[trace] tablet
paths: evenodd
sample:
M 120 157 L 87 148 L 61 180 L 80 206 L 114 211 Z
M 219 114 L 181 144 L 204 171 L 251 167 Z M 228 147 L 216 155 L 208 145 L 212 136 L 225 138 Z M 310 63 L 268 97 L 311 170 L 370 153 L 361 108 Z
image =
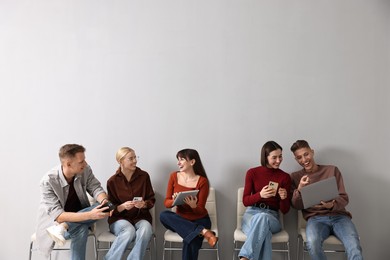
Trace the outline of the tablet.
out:
M 313 206 L 318 204 L 322 201 L 329 201 L 334 199 L 339 196 L 339 194 L 335 176 L 313 183 L 303 187 L 300 192 L 302 197 L 303 205 L 305 209 Z
M 181 205 L 184 204 L 184 199 L 189 196 L 196 196 L 198 194 L 199 190 L 193 190 L 189 191 L 179 192 L 173 203 L 173 206 Z

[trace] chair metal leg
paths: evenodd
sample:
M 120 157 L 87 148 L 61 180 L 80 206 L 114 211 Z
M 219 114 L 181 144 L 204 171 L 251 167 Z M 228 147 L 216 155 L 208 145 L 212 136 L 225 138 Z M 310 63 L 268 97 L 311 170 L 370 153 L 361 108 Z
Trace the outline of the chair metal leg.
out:
M 163 246 L 163 259 L 161 260 L 165 260 L 165 253 L 166 249 L 165 251 L 166 242 L 164 239 Z
M 96 244 L 95 250 L 96 260 L 98 260 L 99 256 L 99 247 L 100 249 L 99 243 L 101 242 L 97 241 Z
M 32 256 L 33 242 L 32 240 L 30 243 L 29 259 L 30 260 L 31 260 Z
M 169 259 L 172 260 L 172 250 L 169 250 Z M 169 246 L 171 249 L 172 245 L 172 242 L 169 242 Z
M 169 256 L 169 260 L 172 260 L 173 255 L 172 257 L 174 251 L 181 251 L 182 249 L 178 247 L 172 245 L 174 242 L 164 240 L 163 245 L 163 253 L 162 260 L 165 260 L 166 255 L 168 252 Z M 215 251 L 216 251 L 216 259 L 219 260 L 220 260 L 219 243 L 217 242 L 218 243 L 214 246 L 217 248 L 202 248 L 198 250 Z M 235 259 L 234 257 L 236 253 L 233 250 L 233 260 Z
M 217 260 L 219 260 L 220 259 L 219 254 L 219 246 L 218 241 L 216 246 L 217 248 L 216 252 L 217 254 Z
M 287 253 L 287 259 L 290 260 L 290 253 L 289 240 L 284 247 L 284 250 L 280 252 L 283 252 L 284 254 L 283 255 L 283 259 L 286 259 L 286 255 L 285 253 Z
M 233 258 L 231 259 L 235 260 L 236 250 L 235 251 L 236 245 L 235 240 L 233 243 Z
M 98 260 L 98 254 L 97 243 L 98 243 L 95 235 L 89 235 L 88 238 L 92 236 L 93 240 L 94 248 L 95 259 Z M 34 241 L 31 241 L 30 244 L 29 254 L 29 258 L 27 259 L 31 260 L 32 259 L 33 247 Z M 49 254 L 49 259 L 51 260 L 52 258 L 52 253 Z M 71 250 L 69 249 L 56 249 L 53 251 L 58 250 Z
M 156 237 L 154 234 L 153 241 L 154 257 L 154 260 L 157 260 L 157 250 L 156 241 Z
M 149 260 L 153 260 L 153 259 L 152 252 L 153 254 L 152 250 L 153 248 L 152 247 L 152 243 L 153 242 L 149 241 L 149 250 L 147 249 L 149 252 Z M 150 239 L 153 239 L 154 238 L 152 234 L 152 238 Z
M 297 240 L 297 246 L 296 259 L 299 259 L 300 247 L 300 240 L 298 235 Z
M 95 259 L 98 260 L 97 249 L 97 240 L 95 235 L 93 235 L 93 241 L 94 247 L 95 251 L 94 249 Z
M 152 260 L 152 249 L 149 241 L 149 260 Z

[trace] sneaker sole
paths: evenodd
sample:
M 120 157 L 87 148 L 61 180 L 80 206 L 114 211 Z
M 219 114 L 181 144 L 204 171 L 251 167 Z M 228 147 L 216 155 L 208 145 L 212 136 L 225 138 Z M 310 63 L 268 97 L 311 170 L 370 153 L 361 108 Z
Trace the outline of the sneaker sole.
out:
M 55 236 L 52 234 L 47 230 L 46 230 L 51 239 L 60 246 L 64 246 L 66 242 L 66 240 L 64 239 L 58 238 L 60 237 Z

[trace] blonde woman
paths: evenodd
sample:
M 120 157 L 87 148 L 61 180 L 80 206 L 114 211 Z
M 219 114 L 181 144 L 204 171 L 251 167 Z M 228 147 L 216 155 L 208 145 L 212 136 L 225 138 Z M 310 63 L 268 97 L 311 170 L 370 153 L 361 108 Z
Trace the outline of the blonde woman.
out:
M 109 200 L 117 206 L 112 215 L 108 219 L 110 231 L 117 236 L 105 258 L 108 260 L 112 259 L 114 260 L 121 259 L 128 245 L 134 241 L 134 246 L 127 258 L 129 260 L 140 260 L 144 258 L 145 252 L 152 235 L 152 216 L 148 210 L 154 206 L 155 200 L 155 196 L 150 179 L 149 174 L 137 167 L 137 157 L 135 151 L 128 147 L 123 147 L 118 150 L 116 154 L 116 159 L 119 164 L 119 167 L 114 175 L 110 177 L 107 183 L 107 188 Z

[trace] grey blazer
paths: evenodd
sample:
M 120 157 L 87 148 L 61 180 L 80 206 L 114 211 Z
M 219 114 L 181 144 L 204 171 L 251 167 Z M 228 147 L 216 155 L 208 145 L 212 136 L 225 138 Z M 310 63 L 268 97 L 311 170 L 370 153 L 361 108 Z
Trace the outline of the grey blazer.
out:
M 58 216 L 64 212 L 64 208 L 69 192 L 69 186 L 63 174 L 61 165 L 58 165 L 47 173 L 42 179 L 40 183 L 41 195 L 41 199 L 38 211 L 38 225 L 36 233 L 36 245 L 39 251 L 41 251 L 44 255 L 48 256 L 53 248 L 54 243 L 45 230 L 50 226 L 54 225 Z M 90 203 L 88 199 L 87 193 L 96 199 L 99 194 L 105 192 L 100 183 L 95 177 L 90 166 L 88 164 L 82 173 L 76 176 L 74 182 L 74 187 L 83 208 L 89 207 Z

